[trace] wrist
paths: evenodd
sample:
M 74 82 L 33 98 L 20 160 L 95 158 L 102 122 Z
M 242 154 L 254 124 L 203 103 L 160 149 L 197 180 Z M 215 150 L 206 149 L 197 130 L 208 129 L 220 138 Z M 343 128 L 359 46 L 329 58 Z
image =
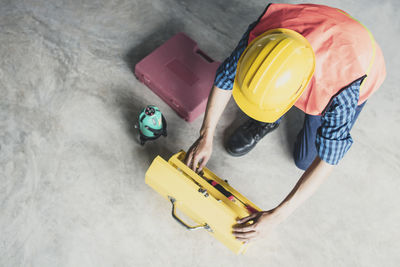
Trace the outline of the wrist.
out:
M 203 140 L 204 139 L 209 142 L 212 142 L 214 133 L 210 128 L 202 128 L 200 131 L 200 136 Z
M 278 220 L 281 222 L 285 220 L 286 218 L 290 216 L 291 212 L 289 208 L 289 207 L 284 204 L 280 204 L 280 205 L 275 208 L 274 208 L 272 212 L 277 219 Z

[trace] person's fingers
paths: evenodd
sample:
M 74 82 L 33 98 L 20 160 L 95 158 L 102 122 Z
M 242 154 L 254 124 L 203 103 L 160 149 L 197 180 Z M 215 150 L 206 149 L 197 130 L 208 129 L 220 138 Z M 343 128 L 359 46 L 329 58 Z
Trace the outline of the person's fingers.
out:
M 193 150 L 191 147 L 186 155 L 185 162 L 186 165 L 190 167 L 191 162 L 192 160 Z
M 203 157 L 202 161 L 200 163 L 197 171 L 199 172 L 202 171 L 202 170 L 208 161 L 209 158 L 207 157 Z
M 253 218 L 257 217 L 258 213 L 254 213 L 248 216 L 237 220 L 237 223 L 241 224 L 249 221 L 252 219 L 255 219 Z
M 233 232 L 233 235 L 237 238 L 245 238 L 247 239 L 256 237 L 258 233 L 256 231 L 252 231 L 250 232 L 243 233 L 237 232 Z
M 254 224 L 250 224 L 252 225 L 242 226 L 237 226 L 233 227 L 234 232 L 250 232 L 255 230 L 256 229 L 256 225 Z
M 195 166 L 196 166 L 195 162 L 196 158 L 198 158 L 197 144 L 198 143 L 194 144 L 192 148 L 189 157 L 190 155 L 190 164 L 187 166 L 193 170 L 195 170 Z
M 189 154 L 186 154 L 184 161 L 185 165 L 189 166 L 190 160 Z
M 195 154 L 193 158 L 193 162 L 191 163 L 193 163 L 192 168 L 193 171 L 196 171 L 198 164 L 201 159 L 201 155 L 197 154 L 197 155 Z

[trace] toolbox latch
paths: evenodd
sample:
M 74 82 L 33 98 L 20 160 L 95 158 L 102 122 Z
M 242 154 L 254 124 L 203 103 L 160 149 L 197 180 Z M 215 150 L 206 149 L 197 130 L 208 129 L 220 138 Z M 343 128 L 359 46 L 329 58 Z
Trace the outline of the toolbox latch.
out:
M 199 192 L 205 196 L 206 197 L 210 196 L 209 195 L 209 194 L 206 189 L 202 188 L 199 188 L 198 191 Z

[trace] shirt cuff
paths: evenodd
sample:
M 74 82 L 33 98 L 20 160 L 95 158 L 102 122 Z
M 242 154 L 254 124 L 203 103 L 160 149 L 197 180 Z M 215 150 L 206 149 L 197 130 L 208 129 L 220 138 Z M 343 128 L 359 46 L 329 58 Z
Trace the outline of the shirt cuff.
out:
M 317 135 L 316 142 L 317 152 L 319 157 L 324 161 L 329 164 L 333 165 L 337 165 L 344 156 L 348 150 L 349 150 L 353 143 L 353 139 L 349 134 L 347 138 L 341 140 L 327 139 L 320 135 Z

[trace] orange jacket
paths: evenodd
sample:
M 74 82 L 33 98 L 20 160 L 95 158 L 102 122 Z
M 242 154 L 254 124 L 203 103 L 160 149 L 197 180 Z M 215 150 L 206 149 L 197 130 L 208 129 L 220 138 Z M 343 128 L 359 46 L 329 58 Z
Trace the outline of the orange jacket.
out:
M 366 75 L 360 90 L 359 104 L 363 103 L 382 83 L 386 75 L 384 59 L 380 48 L 367 28 L 342 10 L 326 6 L 310 4 L 270 4 L 258 23 L 249 34 L 249 43 L 256 37 L 269 29 L 280 28 L 287 28 L 302 34 L 310 43 L 314 50 L 316 58 L 316 66 L 314 75 L 307 88 L 294 105 L 309 115 L 320 115 L 324 110 L 333 96 L 352 82 Z

